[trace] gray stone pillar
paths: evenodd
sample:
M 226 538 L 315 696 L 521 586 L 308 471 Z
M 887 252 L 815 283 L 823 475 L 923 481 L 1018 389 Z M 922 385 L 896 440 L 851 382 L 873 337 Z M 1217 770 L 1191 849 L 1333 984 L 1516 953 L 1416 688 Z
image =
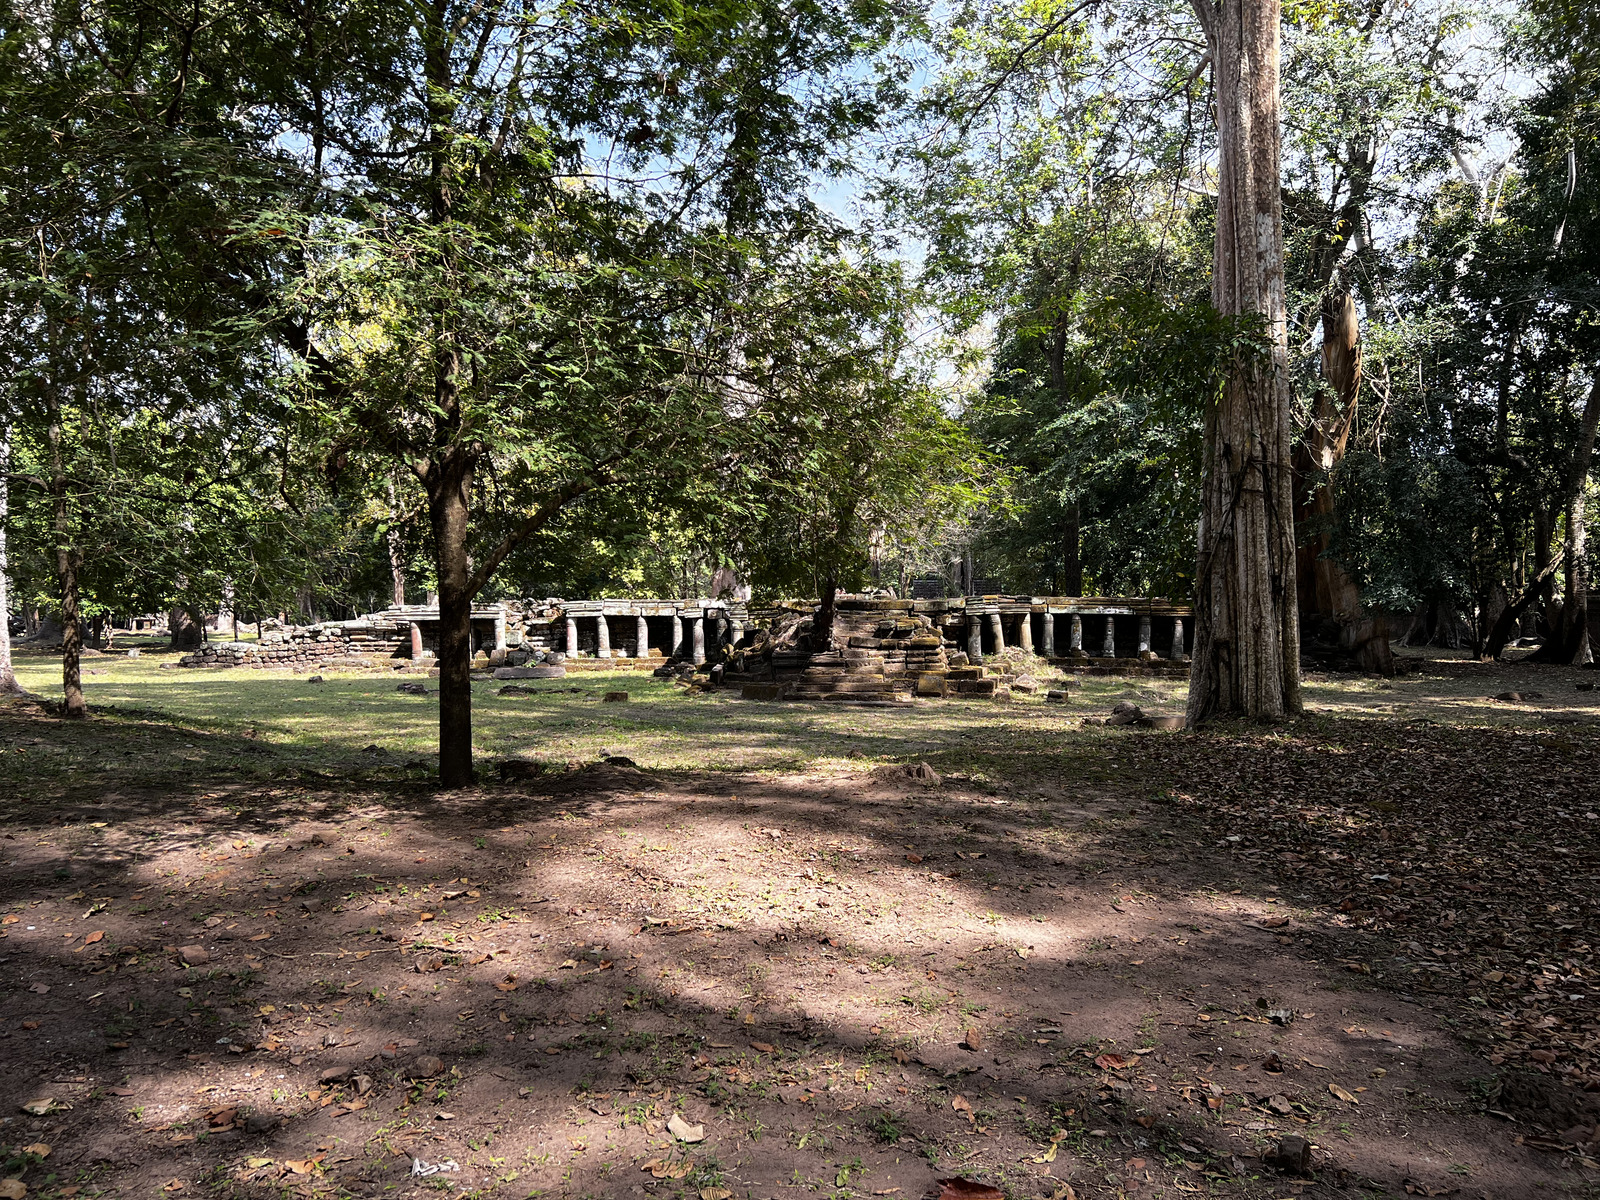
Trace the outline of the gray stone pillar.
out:
M 596 657 L 602 659 L 611 658 L 611 652 L 608 621 L 603 612 L 597 616 L 597 646 Z
M 422 632 L 419 623 L 411 622 L 410 627 L 410 637 L 411 657 L 413 661 L 420 661 L 424 654 Z
M 1151 621 L 1149 615 L 1140 615 L 1138 634 L 1138 652 L 1142 655 L 1151 652 Z
M 735 618 L 730 618 L 730 629 L 729 638 L 730 646 L 735 646 L 742 640 L 744 633 L 743 622 Z
M 670 619 L 671 624 L 670 649 L 669 657 L 677 658 L 682 644 L 682 625 L 679 613 L 675 610 Z
M 1102 657 L 1115 658 L 1115 617 L 1108 614 L 1105 618 L 1105 629 L 1102 650 Z
M 637 643 L 636 656 L 641 658 L 648 657 L 648 627 L 647 618 L 643 615 L 636 615 L 636 637 Z
M 566 631 L 565 652 L 568 657 L 576 657 L 578 650 L 578 633 L 576 617 L 569 613 L 566 617 Z
M 981 661 L 982 657 L 981 642 L 981 629 L 980 618 L 975 614 L 968 614 L 967 619 L 968 648 L 967 652 L 969 660 L 974 663 Z
M 1178 661 L 1186 659 L 1185 624 L 1183 618 L 1179 617 L 1174 619 L 1174 629 L 1171 650 L 1171 659 Z
M 1049 659 L 1055 656 L 1054 627 L 1054 615 L 1047 610 L 1042 617 L 1042 654 Z
M 1020 647 L 1029 654 L 1034 654 L 1034 642 L 1032 628 L 1031 612 L 1023 612 L 1019 633 L 1020 637 Z
M 1070 616 L 1069 652 L 1076 654 L 1083 652 L 1083 627 L 1081 615 L 1075 613 Z
M 1005 648 L 1005 640 L 1002 620 L 998 611 L 990 614 L 989 619 L 995 646 L 995 652 L 1000 654 Z
M 703 664 L 706 660 L 706 652 L 704 622 L 703 616 L 697 616 L 692 619 L 692 660 L 695 665 Z
M 507 648 L 507 616 L 503 605 L 497 613 L 494 626 L 494 648 L 495 652 L 503 655 Z

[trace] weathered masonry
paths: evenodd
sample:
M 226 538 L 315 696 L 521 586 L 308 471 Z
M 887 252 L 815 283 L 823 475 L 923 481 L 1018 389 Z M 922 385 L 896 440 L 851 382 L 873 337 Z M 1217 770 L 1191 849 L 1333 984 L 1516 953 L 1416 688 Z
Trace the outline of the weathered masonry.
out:
M 638 660 L 654 666 L 669 658 L 699 664 L 719 659 L 745 636 L 749 618 L 744 605 L 720 600 L 575 600 L 506 601 L 473 607 L 471 615 L 472 648 L 479 665 L 516 664 L 558 653 L 570 660 Z M 436 605 L 385 609 L 359 618 L 268 631 L 256 642 L 214 641 L 179 662 L 193 667 L 350 665 L 377 666 L 380 660 L 400 660 L 398 666 L 432 659 L 437 653 L 440 615 Z
M 516 666 L 560 655 L 567 665 L 656 667 L 669 660 L 691 665 L 727 662 L 740 676 L 771 679 L 796 670 L 824 670 L 854 651 L 928 666 L 973 670 L 986 658 L 1016 648 L 1068 669 L 1088 671 L 1179 670 L 1186 660 L 1191 634 L 1190 609 L 1160 600 L 1126 597 L 1039 597 L 993 595 L 945 599 L 840 598 L 830 644 L 815 646 L 808 637 L 815 600 L 754 609 L 740 602 L 709 599 L 522 600 L 475 606 L 471 617 L 473 654 L 479 666 Z M 271 667 L 421 665 L 432 659 L 438 644 L 439 612 L 435 606 L 390 608 L 354 620 L 269 631 L 257 642 L 211 641 L 181 662 L 193 667 Z

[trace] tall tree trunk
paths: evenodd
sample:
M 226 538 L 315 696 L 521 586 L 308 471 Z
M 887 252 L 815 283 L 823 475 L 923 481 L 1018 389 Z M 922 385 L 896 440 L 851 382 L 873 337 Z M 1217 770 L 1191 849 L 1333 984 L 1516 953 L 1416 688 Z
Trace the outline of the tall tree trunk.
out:
M 0 695 L 21 694 L 23 690 L 14 674 L 9 626 L 10 600 L 7 547 L 7 536 L 10 458 L 10 429 L 0 424 Z
M 1081 557 L 1081 511 L 1079 502 L 1075 501 L 1069 509 L 1063 539 L 1064 578 L 1064 596 L 1079 596 L 1083 595 L 1083 565 Z
M 403 608 L 406 602 L 406 579 L 403 541 L 398 526 L 398 509 L 394 484 L 392 480 L 388 483 L 388 502 L 390 514 L 390 525 L 386 535 L 387 546 L 391 569 L 392 589 L 392 603 L 395 608 Z
M 1214 716 L 1280 717 L 1301 711 L 1293 522 L 1293 499 L 1279 155 L 1279 2 L 1274 0 L 1192 0 L 1211 53 L 1219 142 L 1218 206 L 1212 294 L 1214 307 L 1225 316 L 1258 316 L 1271 343 L 1267 357 L 1236 357 L 1219 400 L 1208 407 L 1205 426 L 1203 495 L 1198 535 L 1195 629 L 1188 714 L 1191 726 Z
M 50 487 L 58 585 L 60 593 L 63 664 L 63 716 L 70 719 L 86 719 L 88 711 L 82 688 L 81 666 L 82 628 L 78 573 L 81 557 L 72 537 L 72 515 L 70 509 L 70 486 L 66 476 L 62 445 L 64 435 L 58 386 L 52 379 L 45 389 L 48 420 L 47 433 L 50 457 Z
M 1297 589 L 1302 627 L 1329 624 L 1336 629 L 1341 651 L 1355 659 L 1363 670 L 1387 676 L 1394 674 L 1387 616 L 1367 612 L 1355 582 L 1342 565 L 1328 556 L 1331 539 L 1327 528 L 1336 515 L 1333 485 L 1328 475 L 1344 457 L 1358 409 L 1362 372 L 1359 324 L 1353 297 L 1346 290 L 1324 297 L 1322 313 L 1323 332 L 1322 371 L 1327 387 L 1321 391 L 1306 439 L 1295 451 L 1298 526 L 1310 523 L 1323 527 L 1301 542 L 1297 551 Z
M 190 609 L 185 605 L 179 604 L 169 611 L 169 647 L 174 650 L 193 649 L 201 644 L 201 629 Z
M 1540 651 L 1539 658 L 1549 661 L 1579 665 L 1593 660 L 1588 638 L 1588 608 L 1587 595 L 1589 579 L 1586 538 L 1586 486 L 1600 423 L 1600 364 L 1596 364 L 1594 378 L 1581 420 L 1578 440 L 1574 448 L 1565 483 L 1565 500 L 1568 516 L 1564 550 L 1566 565 L 1565 597 L 1551 639 Z
M 429 505 L 438 574 L 440 698 L 439 732 L 440 750 L 440 783 L 446 787 L 464 787 L 473 784 L 471 689 L 471 572 L 468 552 L 469 498 L 473 471 L 462 451 L 446 452 L 443 464 L 433 467 L 428 484 Z

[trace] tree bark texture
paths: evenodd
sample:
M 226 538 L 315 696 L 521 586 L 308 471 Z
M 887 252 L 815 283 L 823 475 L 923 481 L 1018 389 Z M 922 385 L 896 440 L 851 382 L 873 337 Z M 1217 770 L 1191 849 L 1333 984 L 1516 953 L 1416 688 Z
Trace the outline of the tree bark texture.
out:
M 1335 518 L 1335 498 L 1330 473 L 1344 457 L 1358 409 L 1362 372 L 1359 321 L 1353 297 L 1346 291 L 1326 296 L 1323 303 L 1322 375 L 1327 387 L 1321 391 L 1305 440 L 1295 449 L 1297 526 L 1313 523 L 1327 527 Z M 1340 563 L 1327 556 L 1331 538 L 1325 527 L 1305 539 L 1297 548 L 1297 590 L 1302 626 L 1330 623 L 1337 628 L 1340 648 L 1367 671 L 1388 676 L 1395 674 L 1386 615 L 1367 612 L 1354 580 Z
M 431 470 L 428 483 L 429 505 L 438 574 L 440 623 L 437 652 L 440 671 L 440 782 L 443 787 L 464 787 L 473 784 L 471 689 L 471 576 L 468 548 L 472 470 L 463 451 L 447 452 Z
M 386 540 L 391 569 L 392 591 L 392 602 L 395 609 L 404 607 L 406 600 L 406 585 L 405 562 L 403 539 L 398 528 L 399 515 L 394 485 L 392 480 L 388 487 L 388 502 L 390 513 L 390 526 L 386 535 Z
M 1069 509 L 1063 539 L 1063 559 L 1064 565 L 1063 594 L 1067 596 L 1081 596 L 1083 592 L 1083 565 L 1081 555 L 1081 508 L 1076 500 Z
M 1211 52 L 1219 144 L 1218 207 L 1211 300 L 1221 314 L 1259 318 L 1270 347 L 1265 355 L 1238 353 L 1220 396 L 1206 413 L 1201 516 L 1198 531 L 1194 642 L 1188 715 L 1191 726 L 1218 715 L 1274 719 L 1301 711 L 1293 520 L 1293 495 L 1279 154 L 1279 0 L 1193 0 Z
M 63 716 L 70 719 L 86 719 L 88 711 L 82 688 L 81 666 L 82 628 L 78 573 L 81 556 L 72 536 L 69 483 L 66 476 L 62 445 L 64 436 L 62 425 L 60 398 L 56 383 L 52 380 L 45 390 L 48 421 L 47 431 L 50 459 L 50 489 L 58 587 L 60 591 L 63 665 Z
M 14 674 L 9 626 L 9 611 L 10 599 L 7 548 L 8 503 L 9 497 L 8 478 L 10 467 L 10 430 L 0 425 L 0 695 L 21 694 L 23 690 Z

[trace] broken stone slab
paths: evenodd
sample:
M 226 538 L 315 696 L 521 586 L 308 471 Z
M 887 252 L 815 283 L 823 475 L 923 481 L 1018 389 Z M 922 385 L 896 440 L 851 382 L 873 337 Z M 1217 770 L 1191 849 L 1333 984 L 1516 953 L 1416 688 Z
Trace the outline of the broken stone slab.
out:
M 492 672 L 492 678 L 499 680 L 549 679 L 566 677 L 566 667 L 559 665 L 547 665 L 545 666 L 499 667 Z
M 918 675 L 915 687 L 915 694 L 919 696 L 935 696 L 942 697 L 948 694 L 948 683 L 944 674 L 936 672 L 925 672 Z
M 196 944 L 179 947 L 178 952 L 180 958 L 187 966 L 197 966 L 209 963 L 209 955 L 203 946 Z
M 1039 689 L 1038 681 L 1032 677 L 1024 675 L 1013 680 L 1010 686 L 1013 691 L 1028 694 L 1035 694 Z
M 425 684 L 418 682 L 403 682 L 396 686 L 396 692 L 411 695 L 426 696 L 430 694 L 429 690 Z

